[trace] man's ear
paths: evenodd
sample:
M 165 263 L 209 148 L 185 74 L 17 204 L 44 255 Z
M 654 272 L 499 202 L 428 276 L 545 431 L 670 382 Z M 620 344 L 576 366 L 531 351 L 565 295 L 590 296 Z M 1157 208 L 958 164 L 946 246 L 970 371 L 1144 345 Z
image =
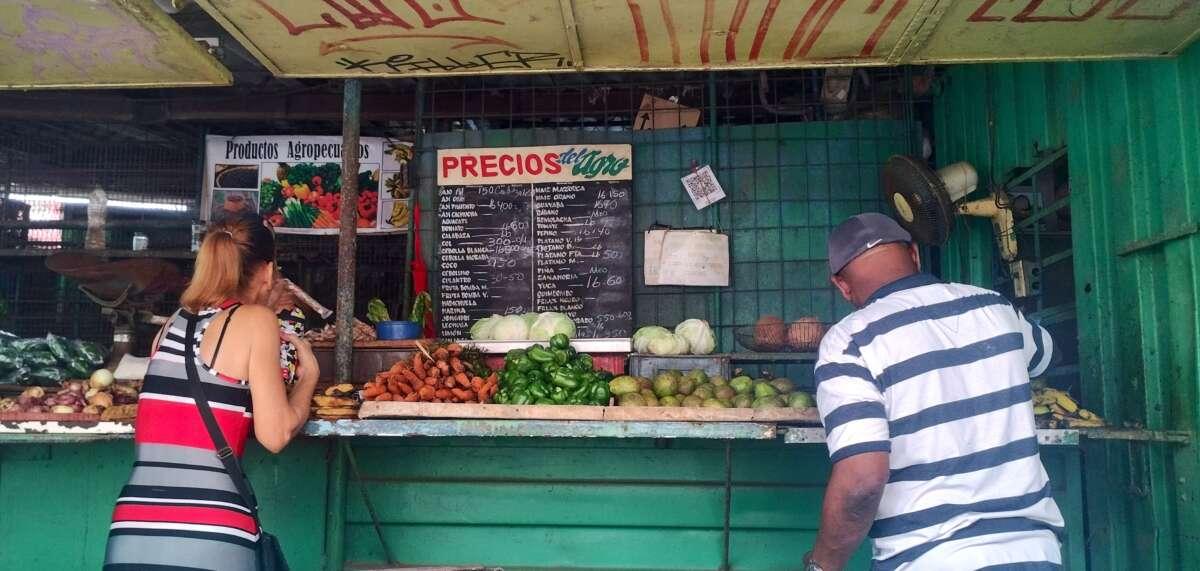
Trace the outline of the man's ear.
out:
M 833 275 L 830 279 L 831 283 L 838 289 L 846 301 L 853 303 L 852 294 L 852 289 L 849 283 L 845 280 L 837 275 Z
M 918 271 L 921 269 L 921 265 L 920 254 L 918 246 L 915 242 L 909 244 L 910 255 Z

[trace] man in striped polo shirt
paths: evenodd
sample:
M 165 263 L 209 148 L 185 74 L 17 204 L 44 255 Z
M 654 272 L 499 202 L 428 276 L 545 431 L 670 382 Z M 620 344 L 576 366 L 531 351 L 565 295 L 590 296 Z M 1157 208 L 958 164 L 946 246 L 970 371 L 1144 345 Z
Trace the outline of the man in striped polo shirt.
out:
M 972 286 L 942 282 L 920 271 L 919 254 L 908 233 L 883 214 L 869 213 L 852 217 L 834 229 L 829 238 L 829 260 L 833 283 L 858 310 L 831 328 L 823 339 L 815 373 L 818 403 L 833 465 L 816 543 L 805 559 L 806 569 L 841 570 L 868 532 L 874 543 L 872 569 L 891 571 L 1044 570 L 1061 569 L 1060 535 L 1065 527 L 1039 456 L 1031 400 L 1030 376 L 1040 375 L 1050 363 L 1051 341 L 1044 329 L 1028 321 L 1000 294 Z

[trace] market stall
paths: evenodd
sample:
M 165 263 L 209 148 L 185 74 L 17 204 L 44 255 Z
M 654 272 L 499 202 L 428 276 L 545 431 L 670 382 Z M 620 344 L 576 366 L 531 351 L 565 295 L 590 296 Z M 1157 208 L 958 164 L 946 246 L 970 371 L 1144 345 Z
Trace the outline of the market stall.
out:
M 1186 103 L 1198 95 L 1195 3 L 1096 2 L 1085 10 L 1046 3 L 817 2 L 798 11 L 781 4 L 718 0 L 688 11 L 678 2 L 390 2 L 312 5 L 197 3 L 185 31 L 145 0 L 50 10 L 31 0 L 20 3 L 19 33 L 0 39 L 0 54 L 49 51 L 53 65 L 23 58 L 0 83 L 17 87 L 226 84 L 230 62 L 242 90 L 204 97 L 159 92 L 1 98 L 1 145 L 0 310 L 0 364 L 0 506 L 27 517 L 0 519 L 11 548 L 0 552 L 0 568 L 92 569 L 100 563 L 114 496 L 127 476 L 144 350 L 190 270 L 198 221 L 253 210 L 280 230 L 279 264 L 294 284 L 323 374 L 303 436 L 278 456 L 252 446 L 245 460 L 263 507 L 265 528 L 279 535 L 294 569 L 338 569 L 387 566 L 632 569 L 788 569 L 813 541 L 830 464 L 813 397 L 815 352 L 826 329 L 852 311 L 828 284 L 825 238 L 835 223 L 858 212 L 900 210 L 888 172 L 897 157 L 941 205 L 924 262 L 941 277 L 997 289 L 1051 331 L 1064 357 L 1033 383 L 1032 400 L 1052 493 L 1068 520 L 1063 552 L 1068 569 L 1191 568 L 1200 558 L 1191 534 L 1195 378 L 1194 277 L 1194 177 L 1195 119 Z M 1170 54 L 1166 61 L 892 68 L 830 66 Z M 158 56 L 115 49 L 124 33 L 156 40 Z M 976 175 L 975 186 L 932 169 L 962 163 Z

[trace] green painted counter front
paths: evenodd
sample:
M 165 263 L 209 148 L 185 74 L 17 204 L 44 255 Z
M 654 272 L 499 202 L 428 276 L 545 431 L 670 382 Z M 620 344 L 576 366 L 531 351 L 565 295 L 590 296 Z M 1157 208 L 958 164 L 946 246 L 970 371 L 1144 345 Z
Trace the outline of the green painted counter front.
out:
M 391 549 L 402 562 L 412 564 L 490 564 L 512 569 L 553 568 L 624 569 L 718 569 L 722 563 L 727 443 L 720 441 L 630 439 L 532 438 L 357 438 L 349 440 Z M 0 569 L 91 570 L 101 567 L 111 507 L 128 473 L 133 444 L 129 440 L 73 444 L 0 446 L 0 532 L 6 547 L 0 551 Z M 336 439 L 304 438 L 276 457 L 254 447 L 248 454 L 247 466 L 263 505 L 264 527 L 279 536 L 294 570 L 340 569 L 325 562 L 325 554 L 342 546 L 348 562 L 383 562 L 384 556 L 357 483 L 338 489 Z M 777 440 L 764 442 L 730 441 L 730 566 L 736 570 L 795 570 L 817 529 L 820 501 L 830 467 L 822 445 L 787 445 Z M 1070 564 L 1082 559 L 1083 531 L 1078 448 L 1046 446 L 1041 450 L 1070 531 L 1065 553 Z M 850 568 L 864 570 L 870 552 L 863 548 Z M 337 497 L 345 497 L 344 526 L 339 524 Z

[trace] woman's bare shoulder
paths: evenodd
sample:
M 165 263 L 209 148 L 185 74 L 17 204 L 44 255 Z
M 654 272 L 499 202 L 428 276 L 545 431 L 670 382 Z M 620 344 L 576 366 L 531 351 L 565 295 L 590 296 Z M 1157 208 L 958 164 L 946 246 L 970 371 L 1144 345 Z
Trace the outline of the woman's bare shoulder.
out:
M 270 329 L 273 330 L 278 328 L 278 322 L 277 317 L 268 307 L 261 305 L 243 305 L 238 311 L 233 323 L 237 324 L 240 320 L 242 327 Z

